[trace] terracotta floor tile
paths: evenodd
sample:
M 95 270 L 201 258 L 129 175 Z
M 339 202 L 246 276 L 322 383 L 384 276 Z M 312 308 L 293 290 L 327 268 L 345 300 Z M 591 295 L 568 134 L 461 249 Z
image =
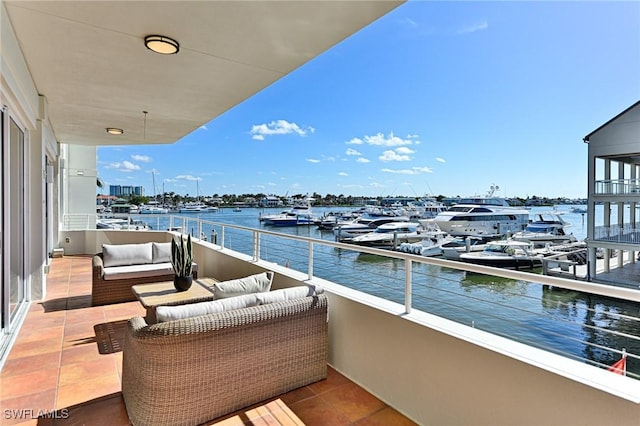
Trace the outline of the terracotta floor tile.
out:
M 88 402 L 103 396 L 119 392 L 121 388 L 119 379 L 116 374 L 109 374 L 92 380 L 85 380 L 64 386 L 59 386 L 56 404 L 56 409 L 68 408 L 72 406 Z
M 45 340 L 53 338 L 62 337 L 64 330 L 64 325 L 56 325 L 54 326 L 44 328 L 40 327 L 23 327 L 20 331 L 19 338 L 21 342 L 29 342 Z
M 23 357 L 16 357 L 6 361 L 2 369 L 1 376 L 5 377 L 30 373 L 37 369 L 42 369 L 59 368 L 61 355 L 58 351 Z
M 352 422 L 354 422 L 370 415 L 382 409 L 385 405 L 382 401 L 363 389 L 353 383 L 349 382 L 321 394 L 320 398 L 329 403 L 333 407 L 337 408 L 342 413 Z
M 66 320 L 65 325 L 90 322 L 96 323 L 105 322 L 105 317 L 103 309 L 100 307 L 93 307 L 80 310 L 75 310 L 67 311 Z
M 354 423 L 355 426 L 387 426 L 391 425 L 396 426 L 416 426 L 418 425 L 394 409 L 388 406 L 383 409 Z
M 2 377 L 2 385 L 0 388 L 0 400 L 6 400 L 32 394 L 37 394 L 48 390 L 55 389 L 58 381 L 58 367 L 53 368 L 46 368 L 36 370 L 23 374 Z
M 347 378 L 332 368 L 328 368 L 327 373 L 327 378 L 325 379 L 309 385 L 308 386 L 314 393 L 319 394 L 331 389 L 349 382 Z
M 334 426 L 339 426 L 350 425 L 350 422 L 348 418 L 318 396 L 314 397 L 308 398 L 290 405 L 290 407 L 295 414 L 308 426 L 325 426 L 329 425 Z
M 106 356 L 100 354 L 96 343 L 94 342 L 93 344 L 81 345 L 69 347 L 65 347 L 62 352 L 61 361 L 61 366 L 93 361 L 98 361 Z
M 49 339 L 30 342 L 22 342 L 19 340 L 15 343 L 9 355 L 8 359 L 12 359 L 20 357 L 24 357 L 41 354 L 52 352 L 59 352 L 62 347 L 62 336 Z
M 282 401 L 288 405 L 293 403 L 317 395 L 307 386 L 299 388 L 282 395 L 281 396 Z
M 106 357 L 96 360 L 83 362 L 72 364 L 63 364 L 60 369 L 59 386 L 63 387 L 65 386 L 101 378 L 111 374 L 117 377 L 117 371 L 114 360 L 110 357 Z

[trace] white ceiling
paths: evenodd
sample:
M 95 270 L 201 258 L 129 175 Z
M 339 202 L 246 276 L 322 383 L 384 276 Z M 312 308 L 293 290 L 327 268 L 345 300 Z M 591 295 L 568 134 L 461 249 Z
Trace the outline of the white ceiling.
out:
M 396 7 L 404 1 L 152 1 L 19 1 L 4 2 L 38 91 L 47 98 L 50 118 L 57 140 L 62 143 L 97 145 L 172 143 L 218 116 Z M 144 47 L 144 36 L 159 33 L 175 39 L 181 44 L 178 55 L 158 55 Z M 124 136 L 109 136 L 104 130 L 108 127 L 124 128 Z M 145 129 L 143 113 L 148 110 Z

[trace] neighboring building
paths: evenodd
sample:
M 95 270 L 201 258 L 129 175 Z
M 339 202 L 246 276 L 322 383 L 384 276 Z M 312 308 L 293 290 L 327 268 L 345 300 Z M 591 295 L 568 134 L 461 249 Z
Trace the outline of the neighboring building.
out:
M 282 200 L 278 197 L 273 195 L 270 195 L 263 198 L 259 201 L 259 205 L 262 207 L 279 207 L 283 206 L 283 204 Z
M 133 195 L 140 196 L 144 195 L 144 189 L 142 186 L 120 185 L 110 185 L 109 194 L 116 197 L 128 197 Z
M 640 100 L 583 138 L 584 142 L 588 144 L 588 192 L 587 215 L 587 235 L 589 275 L 591 279 L 596 278 L 596 254 L 599 248 L 603 251 L 605 272 L 609 271 L 609 260 L 615 252 L 617 259 L 617 266 L 622 267 L 626 261 L 633 263 L 636 261 L 636 253 L 640 251 L 640 186 Z M 596 205 L 603 205 L 601 221 L 596 221 Z M 603 223 L 596 227 L 596 222 Z

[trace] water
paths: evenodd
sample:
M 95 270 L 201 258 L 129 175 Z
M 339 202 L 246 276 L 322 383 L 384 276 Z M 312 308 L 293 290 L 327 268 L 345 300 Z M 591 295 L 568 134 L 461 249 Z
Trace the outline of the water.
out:
M 602 366 L 610 365 L 620 358 L 619 354 L 606 349 L 625 350 L 632 354 L 640 354 L 640 340 L 636 337 L 640 324 L 636 318 L 640 315 L 640 304 L 572 291 L 546 288 L 539 284 L 466 272 L 432 265 L 414 264 L 412 301 L 415 308 L 446 318 L 576 359 Z M 403 304 L 404 304 L 404 260 L 396 259 L 322 246 L 314 246 L 313 275 Z M 270 227 L 262 225 L 258 220 L 259 214 L 268 214 L 278 210 L 244 208 L 239 213 L 227 208 L 215 213 L 207 213 L 175 215 L 192 219 L 196 218 L 318 239 L 335 240 L 332 231 L 320 231 L 314 226 L 284 227 Z M 278 244 L 268 244 L 277 237 L 262 235 L 260 258 L 302 271 L 307 271 L 307 243 L 278 239 Z M 570 213 L 571 206 L 558 206 L 557 210 L 571 226 L 567 228 L 579 241 L 586 237 L 586 214 Z M 224 246 L 247 254 L 252 254 L 252 241 L 247 232 L 226 229 Z M 167 229 L 168 217 L 164 216 L 140 217 L 156 229 Z M 626 362 L 629 374 L 640 375 L 640 361 L 630 356 Z M 198 228 L 195 220 L 187 223 L 187 230 L 196 236 Z M 341 209 L 313 208 L 317 214 Z M 211 226 L 205 226 L 202 233 L 210 240 Z M 531 212 L 550 211 L 550 207 L 535 207 Z

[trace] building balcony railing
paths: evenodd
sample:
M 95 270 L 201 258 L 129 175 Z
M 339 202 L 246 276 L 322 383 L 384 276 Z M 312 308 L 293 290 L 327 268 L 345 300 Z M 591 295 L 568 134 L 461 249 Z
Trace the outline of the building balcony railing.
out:
M 640 179 L 609 179 L 605 180 L 597 180 L 595 183 L 595 195 L 637 195 L 640 199 Z
M 592 239 L 594 241 L 629 244 L 638 244 L 640 247 L 640 224 L 625 224 L 621 225 L 599 226 L 595 227 L 594 235 Z

